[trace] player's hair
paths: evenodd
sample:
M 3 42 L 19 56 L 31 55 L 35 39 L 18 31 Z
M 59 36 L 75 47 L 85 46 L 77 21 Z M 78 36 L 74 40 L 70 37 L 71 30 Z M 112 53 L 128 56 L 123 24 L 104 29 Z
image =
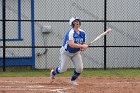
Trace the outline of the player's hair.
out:
M 79 25 L 81 25 L 81 23 L 80 19 L 76 19 L 78 22 L 79 20 Z M 75 25 L 73 20 L 72 25 L 73 28 Z

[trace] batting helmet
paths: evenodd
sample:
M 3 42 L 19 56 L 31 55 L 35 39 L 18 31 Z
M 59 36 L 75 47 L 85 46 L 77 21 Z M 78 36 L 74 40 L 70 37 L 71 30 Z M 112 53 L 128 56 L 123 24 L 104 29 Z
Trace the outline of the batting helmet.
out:
M 72 26 L 72 22 L 76 20 L 78 20 L 80 22 L 80 21 L 81 20 L 76 17 L 72 17 L 69 21 L 70 26 Z M 82 23 L 80 23 L 80 24 L 81 24 Z

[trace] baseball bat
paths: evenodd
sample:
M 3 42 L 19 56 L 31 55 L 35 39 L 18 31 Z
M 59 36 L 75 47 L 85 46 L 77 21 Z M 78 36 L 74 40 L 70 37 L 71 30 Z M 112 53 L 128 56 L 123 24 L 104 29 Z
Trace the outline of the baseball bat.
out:
M 96 41 L 101 38 L 112 30 L 110 27 L 109 29 L 108 29 L 104 32 L 98 36 L 92 41 L 87 45 L 90 45 Z

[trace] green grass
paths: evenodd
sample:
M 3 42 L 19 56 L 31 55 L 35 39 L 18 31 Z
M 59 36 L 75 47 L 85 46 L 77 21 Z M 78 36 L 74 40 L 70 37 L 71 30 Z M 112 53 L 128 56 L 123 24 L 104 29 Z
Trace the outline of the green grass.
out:
M 0 77 L 36 77 L 43 76 L 41 77 L 45 76 L 49 76 L 49 71 L 47 70 L 31 70 L 27 71 L 18 71 L 12 72 L 14 71 L 10 72 L 6 71 L 8 72 L 0 72 Z
M 104 70 L 98 69 L 94 70 L 90 69 L 86 69 L 88 70 L 83 71 L 82 76 L 98 76 L 103 77 L 101 76 L 105 77 L 103 76 L 109 76 L 122 77 L 140 77 L 140 69 L 114 69 Z
M 100 77 L 140 77 L 140 69 L 110 69 L 106 70 L 100 69 L 84 69 L 84 70 L 81 75 L 81 76 L 85 77 L 87 76 L 91 76 L 95 77 L 93 76 Z M 9 71 L 4 72 L 0 72 L 0 77 L 49 77 L 50 72 L 47 70 L 31 70 L 27 71 L 22 71 L 8 72 Z M 69 69 L 69 70 L 61 74 L 56 75 L 59 77 L 60 76 L 64 77 L 68 77 L 72 75 L 73 74 L 73 70 L 71 69 Z

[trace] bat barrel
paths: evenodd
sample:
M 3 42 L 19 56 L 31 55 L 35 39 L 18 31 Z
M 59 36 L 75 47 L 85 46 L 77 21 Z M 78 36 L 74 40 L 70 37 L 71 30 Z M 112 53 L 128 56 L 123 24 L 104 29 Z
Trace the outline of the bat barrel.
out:
M 105 35 L 112 30 L 111 29 L 110 27 L 109 29 L 104 32 L 93 40 L 93 41 L 88 44 L 89 45 L 90 45 Z

